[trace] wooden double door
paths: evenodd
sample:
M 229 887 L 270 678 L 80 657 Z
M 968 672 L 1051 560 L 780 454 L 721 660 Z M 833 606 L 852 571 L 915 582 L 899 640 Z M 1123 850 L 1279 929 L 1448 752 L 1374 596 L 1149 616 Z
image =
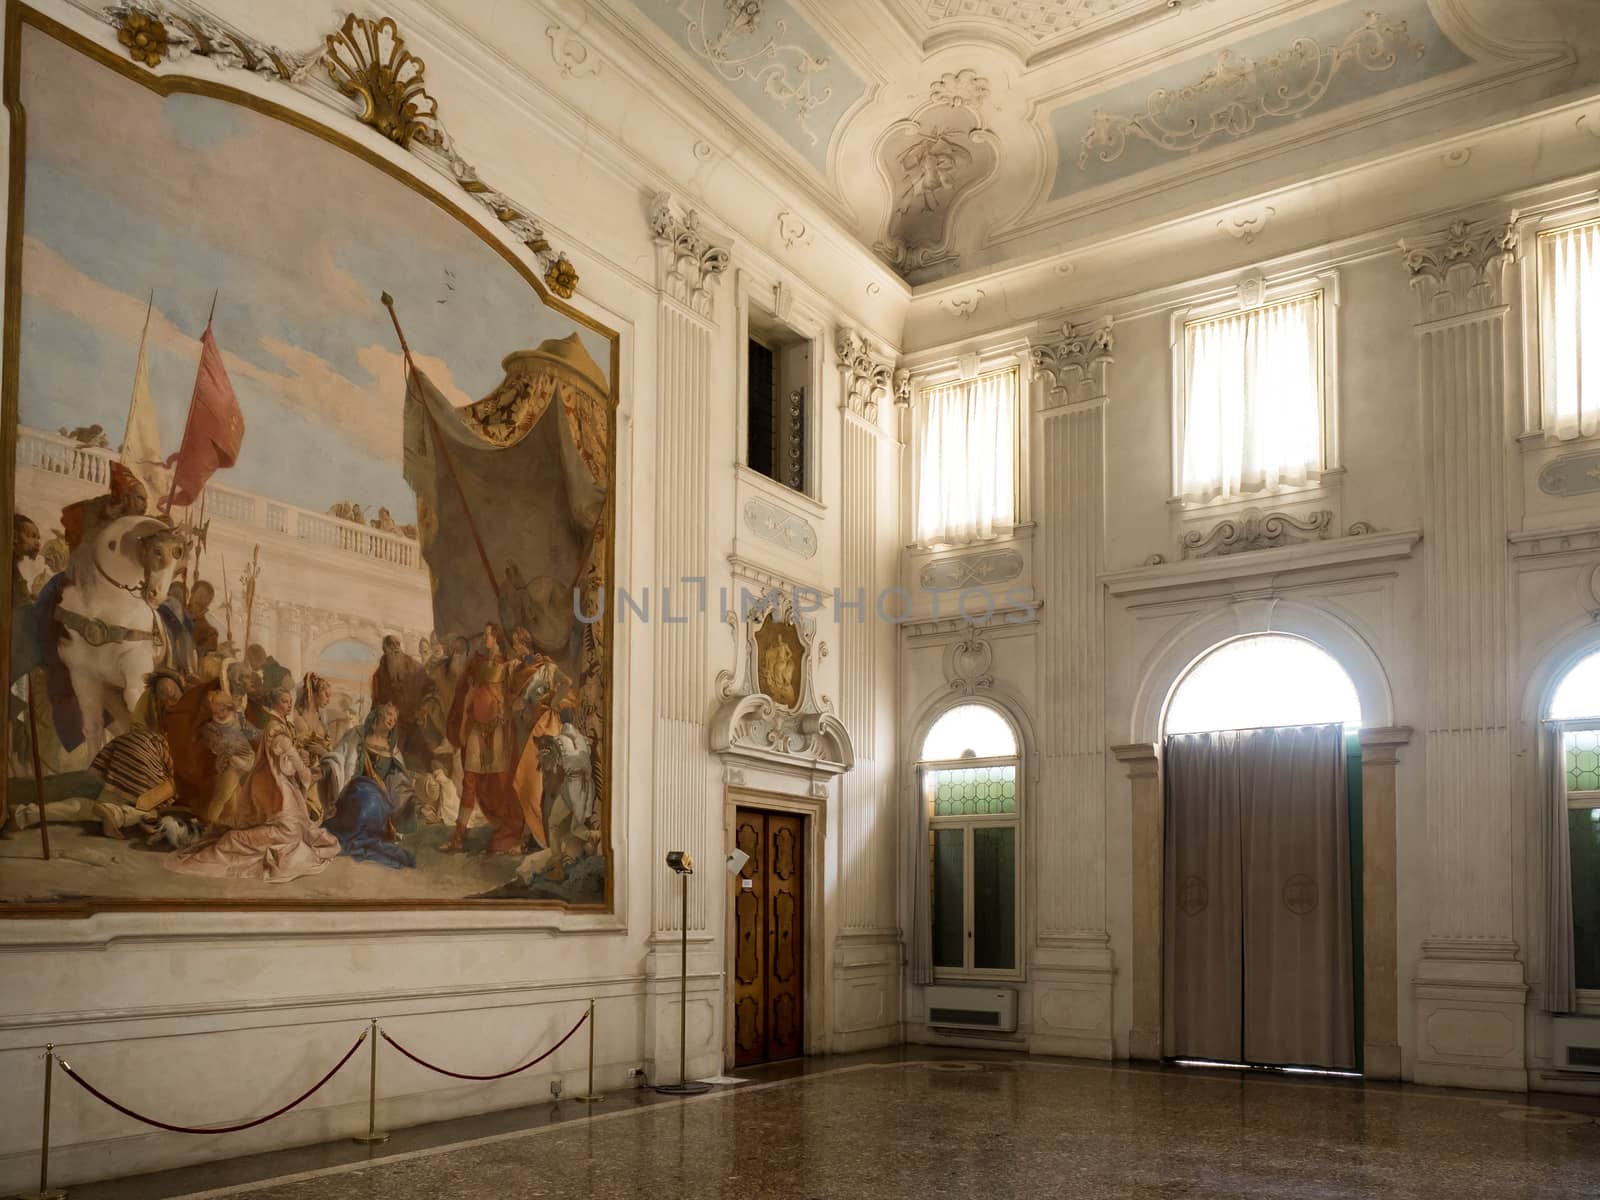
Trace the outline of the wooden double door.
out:
M 735 845 L 750 858 L 733 881 L 734 942 L 733 947 L 735 1066 L 742 1066 L 797 1057 L 804 1054 L 805 818 L 800 815 L 740 807 L 736 812 Z

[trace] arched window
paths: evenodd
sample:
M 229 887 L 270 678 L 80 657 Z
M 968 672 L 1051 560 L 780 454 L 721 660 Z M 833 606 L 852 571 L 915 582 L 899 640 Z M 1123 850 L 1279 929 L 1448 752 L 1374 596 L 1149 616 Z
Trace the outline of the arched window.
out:
M 1560 726 L 1565 762 L 1565 795 L 1568 849 L 1570 855 L 1575 985 L 1581 991 L 1600 991 L 1600 653 L 1594 653 L 1576 663 L 1558 684 L 1547 715 Z
M 1167 708 L 1164 731 L 1170 734 L 1341 722 L 1351 731 L 1362 724 L 1359 697 L 1346 671 L 1328 652 L 1304 638 L 1282 634 L 1263 634 L 1234 639 L 1215 647 L 1193 663 L 1174 689 Z
M 1017 944 L 1020 876 L 1020 750 L 1016 729 L 1000 711 L 983 703 L 965 703 L 948 710 L 933 723 L 921 745 L 918 763 L 922 797 L 928 811 L 933 965 L 942 976 L 1014 975 L 1018 971 Z

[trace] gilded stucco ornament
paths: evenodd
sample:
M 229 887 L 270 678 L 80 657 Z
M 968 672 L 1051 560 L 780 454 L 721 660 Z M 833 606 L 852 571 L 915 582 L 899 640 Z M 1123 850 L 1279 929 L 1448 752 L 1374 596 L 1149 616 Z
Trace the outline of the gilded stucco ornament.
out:
M 579 275 L 568 257 L 553 248 L 539 220 L 530 211 L 486 183 L 458 151 L 439 117 L 436 100 L 425 91 L 425 62 L 407 50 L 393 18 L 372 20 L 352 14 L 314 50 L 297 54 L 266 44 L 192 9 L 114 4 L 99 11 L 135 62 L 150 67 L 200 56 L 221 68 L 239 69 L 290 85 L 324 103 L 329 102 L 330 90 L 310 77 L 323 71 L 341 94 L 359 104 L 358 119 L 449 176 L 502 224 L 536 259 L 546 285 L 554 295 L 568 300 L 575 292 Z
M 425 90 L 425 63 L 407 49 L 392 17 L 373 22 L 350 13 L 339 30 L 325 39 L 327 71 L 331 80 L 344 95 L 362 104 L 359 119 L 402 147 L 409 147 L 414 139 L 433 145 L 439 141 L 437 103 Z
M 118 42 L 127 47 L 133 60 L 152 69 L 164 61 L 175 62 L 192 57 L 204 58 L 219 68 L 239 68 L 275 81 L 300 81 L 323 56 L 323 48 L 297 55 L 249 37 L 197 12 L 116 3 L 103 10 L 102 17 L 118 29 Z
M 158 66 L 168 55 L 168 32 L 165 25 L 155 15 L 136 8 L 127 8 L 119 19 L 118 28 L 118 42 L 126 48 L 132 60 L 151 68 Z
M 578 282 L 578 273 L 568 257 L 563 252 L 548 268 L 545 275 L 546 284 L 554 294 L 564 299 L 572 298 Z

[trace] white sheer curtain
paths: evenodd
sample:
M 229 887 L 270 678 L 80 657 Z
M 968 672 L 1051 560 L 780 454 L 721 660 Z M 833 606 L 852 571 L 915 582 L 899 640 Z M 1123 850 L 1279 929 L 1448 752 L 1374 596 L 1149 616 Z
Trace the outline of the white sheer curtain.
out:
M 921 395 L 915 435 L 917 471 L 916 540 L 923 545 L 958 545 L 989 539 L 1009 531 L 1016 522 L 1015 460 L 1018 411 L 1018 372 L 1013 369 L 928 390 Z
M 1600 433 L 1600 222 L 1541 236 L 1541 334 L 1545 403 L 1550 429 L 1562 441 Z
M 1321 295 L 1311 295 L 1216 319 L 1194 322 L 1186 328 L 1186 371 L 1181 490 L 1186 499 L 1205 500 L 1306 483 L 1321 467 Z

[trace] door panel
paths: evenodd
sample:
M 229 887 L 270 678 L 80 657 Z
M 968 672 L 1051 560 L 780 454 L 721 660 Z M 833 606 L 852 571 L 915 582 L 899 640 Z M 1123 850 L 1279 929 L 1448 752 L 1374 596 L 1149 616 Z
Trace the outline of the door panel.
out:
M 770 874 L 767 883 L 770 900 L 770 964 L 767 982 L 768 1012 L 768 1060 L 798 1057 L 803 1053 L 803 1022 L 801 1018 L 803 999 L 803 846 L 804 818 L 797 815 L 773 813 L 767 815 Z
M 734 969 L 735 1065 L 764 1061 L 767 1025 L 764 980 L 766 957 L 765 923 L 763 917 L 765 898 L 765 826 L 763 814 L 742 809 L 737 812 L 735 846 L 751 857 L 734 879 L 735 943 Z
M 804 817 L 742 808 L 736 814 L 735 845 L 751 857 L 734 881 L 734 986 L 735 1066 L 741 1066 L 799 1056 L 804 1052 Z

